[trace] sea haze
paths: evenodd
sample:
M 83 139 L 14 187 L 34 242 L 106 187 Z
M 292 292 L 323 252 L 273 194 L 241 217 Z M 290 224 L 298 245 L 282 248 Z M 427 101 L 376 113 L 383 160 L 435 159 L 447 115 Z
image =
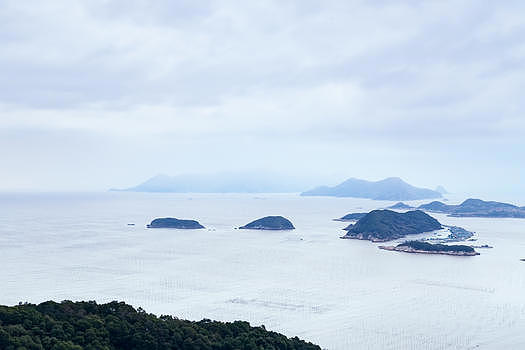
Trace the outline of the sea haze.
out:
M 46 300 L 120 300 L 157 314 L 169 314 L 188 319 L 246 320 L 290 336 L 298 336 L 328 349 L 515 349 L 525 346 L 525 263 L 518 260 L 525 257 L 525 219 L 454 218 L 441 214 L 431 214 L 443 224 L 460 226 L 476 232 L 476 245 L 489 244 L 494 249 L 481 249 L 478 257 L 458 257 L 406 254 L 379 250 L 376 244 L 366 241 L 339 239 L 347 223 L 331 220 L 352 212 L 360 212 L 388 206 L 395 202 L 348 198 L 306 197 L 288 194 L 177 194 L 111 192 L 98 194 L 0 194 L 0 282 L 0 304 L 12 305 L 22 301 L 36 303 Z M 234 229 L 265 215 L 284 215 L 297 227 L 294 231 L 271 232 Z M 155 218 L 168 216 L 199 220 L 207 229 L 189 230 L 146 229 L 145 225 Z M 454 204 L 464 199 L 459 197 L 448 202 Z M 418 206 L 425 201 L 407 203 Z

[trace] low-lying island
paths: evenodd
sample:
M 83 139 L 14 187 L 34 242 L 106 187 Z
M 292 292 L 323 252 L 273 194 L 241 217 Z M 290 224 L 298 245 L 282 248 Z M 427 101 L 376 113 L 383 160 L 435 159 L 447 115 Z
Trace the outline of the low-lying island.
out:
M 431 254 L 453 255 L 456 256 L 475 256 L 480 254 L 471 247 L 464 245 L 456 245 L 434 244 L 429 243 L 420 241 L 409 241 L 400 244 L 396 246 L 379 246 L 379 249 L 394 251 L 404 252 L 408 253 Z
M 167 217 L 169 218 L 158 218 L 153 220 L 146 228 L 162 228 L 183 229 L 200 229 L 205 228 L 199 222 L 195 220 L 190 220 L 173 218 Z

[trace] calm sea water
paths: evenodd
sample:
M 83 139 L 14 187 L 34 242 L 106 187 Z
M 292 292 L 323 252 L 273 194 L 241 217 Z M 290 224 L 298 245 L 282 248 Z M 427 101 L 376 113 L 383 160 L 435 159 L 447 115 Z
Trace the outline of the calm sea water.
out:
M 100 302 L 120 300 L 157 314 L 170 314 L 189 319 L 245 320 L 291 336 L 295 335 L 330 349 L 525 349 L 525 263 L 518 260 L 525 257 L 525 220 L 507 219 L 451 218 L 442 215 L 434 216 L 444 224 L 458 225 L 476 232 L 479 244 L 491 244 L 495 249 L 480 249 L 481 255 L 476 257 L 414 255 L 380 250 L 371 242 L 338 239 L 346 223 L 331 221 L 347 213 L 387 206 L 393 203 L 355 199 L 302 197 L 294 195 L 246 194 L 241 195 L 105 193 L 97 194 L 0 194 L 0 304 L 11 305 L 24 301 L 36 303 L 48 300 L 96 300 Z M 287 232 L 265 232 L 233 229 L 265 215 L 282 215 L 288 217 L 298 229 Z M 153 218 L 166 216 L 196 219 L 206 226 L 205 230 L 187 231 L 144 228 Z

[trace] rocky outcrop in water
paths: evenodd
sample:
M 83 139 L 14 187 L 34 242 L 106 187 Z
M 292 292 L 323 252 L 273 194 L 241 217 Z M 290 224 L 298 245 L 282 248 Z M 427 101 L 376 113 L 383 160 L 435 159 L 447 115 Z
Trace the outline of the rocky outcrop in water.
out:
M 151 228 L 162 228 L 185 229 L 200 229 L 205 228 L 198 221 L 192 220 L 184 220 L 173 218 L 156 218 L 146 227 Z
M 417 210 L 401 213 L 389 210 L 373 210 L 354 224 L 344 228 L 348 232 L 342 238 L 370 240 L 376 242 L 382 242 L 405 237 L 406 235 L 417 234 L 442 229 L 441 224 L 435 219 L 422 211 Z
M 455 245 L 435 244 L 431 244 L 426 242 L 416 241 L 409 241 L 400 244 L 396 246 L 381 246 L 378 248 L 385 250 L 404 252 L 410 253 L 429 254 L 441 254 L 445 255 L 466 256 L 471 256 L 480 255 L 472 247 L 464 245 Z
M 291 222 L 287 219 L 281 216 L 267 216 L 249 223 L 244 226 L 238 228 L 241 229 L 266 230 L 291 230 L 295 228 Z

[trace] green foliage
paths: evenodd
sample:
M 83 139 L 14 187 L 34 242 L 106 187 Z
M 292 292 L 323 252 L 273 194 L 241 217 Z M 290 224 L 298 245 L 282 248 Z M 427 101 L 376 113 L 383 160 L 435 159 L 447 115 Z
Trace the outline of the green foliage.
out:
M 303 341 L 297 338 L 288 338 L 283 335 L 269 331 L 262 327 L 251 327 L 248 322 L 237 321 L 229 323 L 206 320 L 196 322 L 183 320 L 168 316 L 157 317 L 121 302 L 113 302 L 100 305 L 94 302 L 76 302 L 66 301 L 59 303 L 49 301 L 38 305 L 26 304 L 9 307 L 0 305 L 0 349 L 5 350 L 167 350 L 259 350 L 264 349 L 287 350 L 321 350 L 318 346 Z
M 287 219 L 281 216 L 268 216 L 256 220 L 249 223 L 244 226 L 238 228 L 241 229 L 252 229 L 273 230 L 290 230 L 294 229 L 293 224 Z
M 389 210 L 374 210 L 369 213 L 358 221 L 355 225 L 351 225 L 346 228 L 349 236 L 361 234 L 366 239 L 390 240 L 402 237 L 406 235 L 415 234 L 441 229 L 441 225 L 437 220 L 425 213 L 419 210 L 400 213 Z

